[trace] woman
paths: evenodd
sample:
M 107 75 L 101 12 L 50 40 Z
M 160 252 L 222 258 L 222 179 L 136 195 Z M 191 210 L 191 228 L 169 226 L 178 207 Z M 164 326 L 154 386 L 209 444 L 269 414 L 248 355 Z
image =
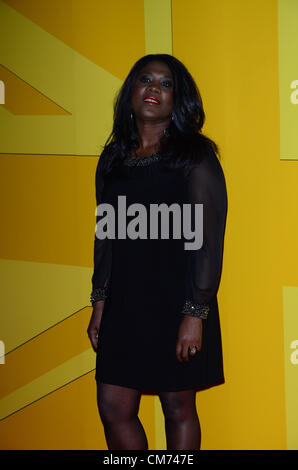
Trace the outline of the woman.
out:
M 221 339 L 217 300 L 217 292 L 221 275 L 223 247 L 227 208 L 225 177 L 217 157 L 217 145 L 200 132 L 205 118 L 201 98 L 193 79 L 183 64 L 171 55 L 157 54 L 143 57 L 133 66 L 122 87 L 115 104 L 113 130 L 100 157 L 96 172 L 96 194 L 98 209 L 112 207 L 116 213 L 107 220 L 108 234 L 104 239 L 104 212 L 97 216 L 97 227 L 94 246 L 94 268 L 91 298 L 93 312 L 87 332 L 96 355 L 96 374 L 98 407 L 109 449 L 148 449 L 147 439 L 138 415 L 141 393 L 148 390 L 158 393 L 164 413 L 167 449 L 200 449 L 200 427 L 195 401 L 197 389 L 224 382 Z M 195 244 L 186 250 L 186 243 L 190 238 L 186 227 L 191 217 L 192 239 L 201 231 L 204 244 Z M 154 205 L 163 205 L 162 221 L 157 227 L 150 211 Z M 203 206 L 203 224 L 197 225 L 201 208 Z M 174 225 L 169 229 L 170 218 Z

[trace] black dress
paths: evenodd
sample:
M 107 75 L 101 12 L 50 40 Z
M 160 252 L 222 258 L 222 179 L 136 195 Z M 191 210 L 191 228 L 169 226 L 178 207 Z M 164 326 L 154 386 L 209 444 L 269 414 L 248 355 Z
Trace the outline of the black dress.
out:
M 108 174 L 103 174 L 100 156 L 96 172 L 96 190 L 97 206 L 104 208 L 103 203 L 109 203 L 115 210 L 115 238 L 99 239 L 95 234 L 94 251 L 94 270 L 92 278 L 92 294 L 107 291 L 102 318 L 99 330 L 95 380 L 105 383 L 123 386 L 145 391 L 177 391 L 211 386 L 224 381 L 221 337 L 217 298 L 217 292 L 221 276 L 223 248 L 227 209 L 226 185 L 222 168 L 216 155 L 212 153 L 205 156 L 201 162 L 187 174 L 184 168 L 170 169 L 165 167 L 161 153 L 145 157 L 128 157 Z M 203 245 L 200 249 L 185 250 L 185 242 L 191 241 L 183 235 L 182 216 L 180 226 L 182 233 L 180 238 L 174 238 L 180 224 L 174 226 L 174 218 L 169 210 L 168 236 L 166 232 L 167 223 L 162 226 L 161 217 L 157 228 L 158 236 L 154 239 L 150 231 L 151 226 L 156 229 L 150 217 L 150 205 L 163 203 L 168 207 L 172 204 L 178 205 L 183 213 L 183 204 L 190 204 L 193 215 L 195 204 L 203 204 Z M 184 312 L 207 307 L 208 315 L 203 321 L 202 349 L 187 362 L 179 363 L 176 357 L 176 346 L 178 329 Z M 118 215 L 123 217 L 129 208 L 126 218 L 127 230 L 130 222 L 129 235 L 118 235 Z M 141 224 L 133 224 L 140 206 L 131 206 L 137 203 L 146 208 L 147 231 L 144 230 L 144 211 Z M 133 234 L 139 230 L 144 238 L 133 238 Z M 120 203 L 118 196 L 125 196 Z

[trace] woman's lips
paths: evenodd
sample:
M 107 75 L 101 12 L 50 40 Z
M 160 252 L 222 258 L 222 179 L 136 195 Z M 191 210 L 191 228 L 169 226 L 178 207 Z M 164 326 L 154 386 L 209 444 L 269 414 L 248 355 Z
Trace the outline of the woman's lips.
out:
M 146 96 L 143 101 L 149 103 L 154 104 L 158 104 L 158 105 L 160 104 L 160 100 L 158 98 L 150 96 Z

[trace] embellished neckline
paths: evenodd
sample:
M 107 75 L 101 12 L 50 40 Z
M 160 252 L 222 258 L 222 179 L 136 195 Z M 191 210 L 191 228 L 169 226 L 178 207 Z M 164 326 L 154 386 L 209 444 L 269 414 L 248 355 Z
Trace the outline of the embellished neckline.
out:
M 146 166 L 152 163 L 160 160 L 161 156 L 162 155 L 158 152 L 154 152 L 156 153 L 147 156 L 141 157 L 135 157 L 131 155 L 129 155 L 124 159 L 123 163 L 128 166 Z

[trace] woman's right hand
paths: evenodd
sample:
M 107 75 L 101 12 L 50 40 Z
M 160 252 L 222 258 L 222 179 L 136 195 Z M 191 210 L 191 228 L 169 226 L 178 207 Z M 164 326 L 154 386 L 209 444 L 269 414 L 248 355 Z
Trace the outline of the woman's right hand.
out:
M 93 304 L 93 310 L 91 318 L 88 326 L 87 333 L 89 337 L 92 346 L 95 352 L 97 352 L 98 335 L 104 306 L 104 300 L 100 300 L 102 301 L 98 301 Z

